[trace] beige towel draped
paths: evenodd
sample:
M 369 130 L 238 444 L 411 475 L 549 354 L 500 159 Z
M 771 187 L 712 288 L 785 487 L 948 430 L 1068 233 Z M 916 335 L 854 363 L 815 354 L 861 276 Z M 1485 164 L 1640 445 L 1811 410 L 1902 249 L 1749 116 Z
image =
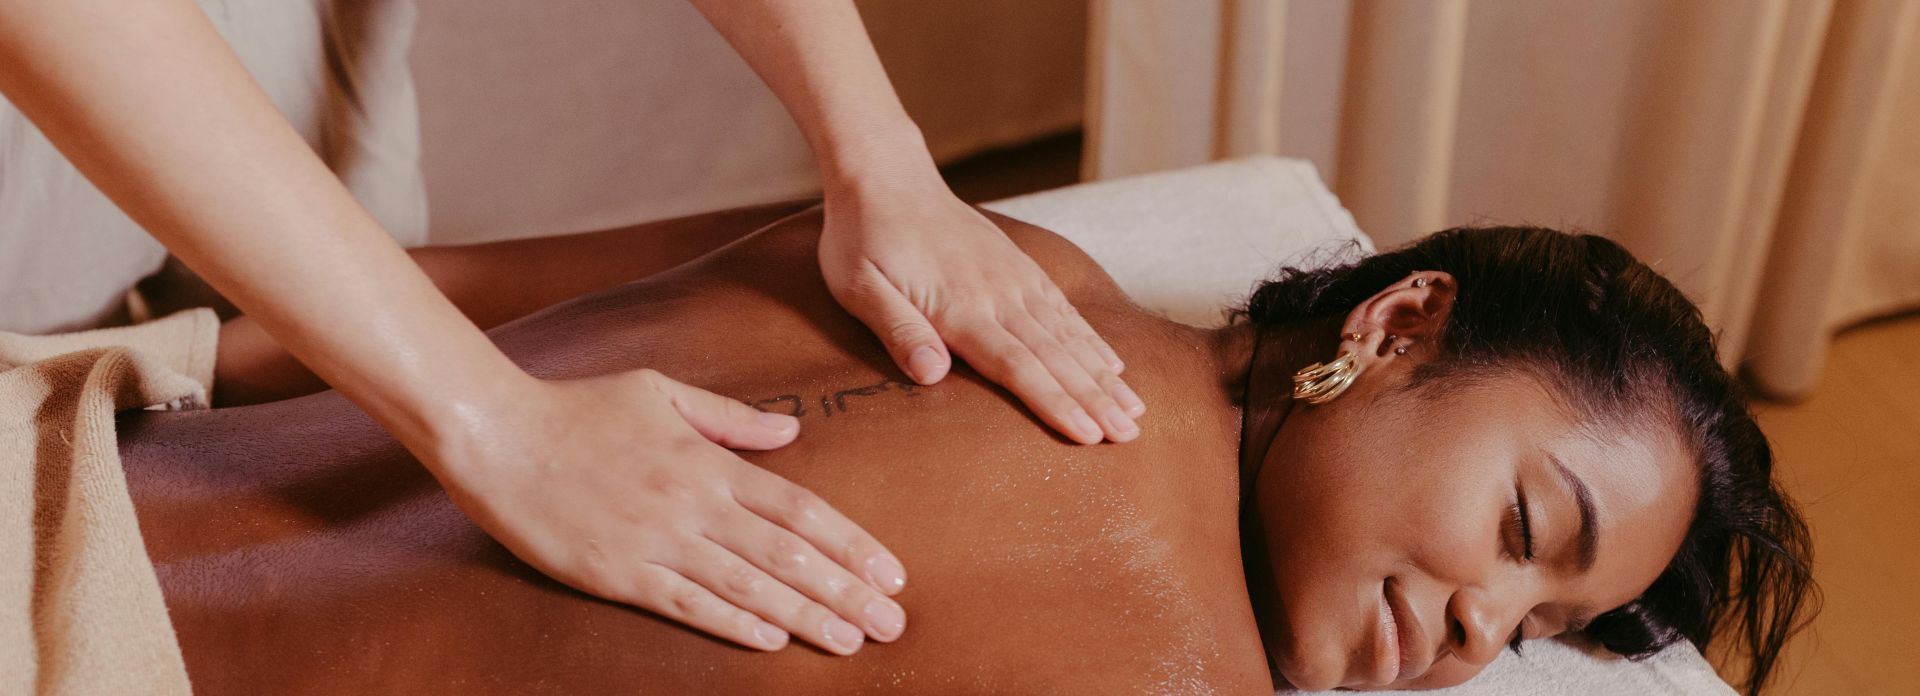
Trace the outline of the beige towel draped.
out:
M 0 332 L 0 693 L 84 696 L 98 694 L 188 694 L 190 687 L 156 576 L 144 546 L 118 456 L 113 417 L 117 411 L 153 406 L 204 407 L 210 390 L 219 322 L 211 310 L 200 308 L 141 325 L 53 336 L 25 336 Z
M 1920 49 L 1920 2 L 1909 0 L 1617 0 L 1436 0 L 1425 2 L 1353 0 L 1094 0 L 1087 172 L 1093 179 L 1175 167 L 1229 156 L 1275 153 L 1312 159 L 1367 233 L 1386 247 L 1459 223 L 1521 222 L 1579 228 L 1613 235 L 1689 291 L 1720 335 L 1724 357 L 1773 395 L 1798 396 L 1815 384 L 1831 332 L 1861 320 L 1920 307 Z

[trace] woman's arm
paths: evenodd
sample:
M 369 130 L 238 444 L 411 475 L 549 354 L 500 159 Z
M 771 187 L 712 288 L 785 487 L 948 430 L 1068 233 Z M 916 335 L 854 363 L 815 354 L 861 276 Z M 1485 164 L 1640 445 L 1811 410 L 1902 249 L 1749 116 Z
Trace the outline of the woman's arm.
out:
M 851 0 L 691 0 L 773 90 L 794 117 L 820 163 L 825 189 L 826 223 L 820 246 L 820 267 L 835 298 L 879 336 L 900 368 L 920 383 L 938 382 L 950 369 L 949 345 L 981 374 L 1008 388 L 1053 427 L 1083 443 L 1133 440 L 1144 405 L 1118 376 L 1123 363 L 1072 307 L 1051 279 L 984 217 L 953 195 L 941 178 L 919 132 L 893 92 Z
M 879 640 L 897 636 L 904 621 L 898 607 L 868 584 L 897 592 L 905 575 L 878 542 L 813 496 L 722 449 L 782 447 L 797 434 L 798 424 L 644 370 L 568 382 L 542 382 L 517 369 L 434 285 L 349 194 L 271 105 L 192 0 L 0 0 L 0 89 L 101 191 L 304 362 L 397 437 L 438 479 L 461 509 L 520 558 L 575 588 L 647 609 L 746 645 L 776 650 L 794 633 L 842 654 L 859 648 L 862 628 Z

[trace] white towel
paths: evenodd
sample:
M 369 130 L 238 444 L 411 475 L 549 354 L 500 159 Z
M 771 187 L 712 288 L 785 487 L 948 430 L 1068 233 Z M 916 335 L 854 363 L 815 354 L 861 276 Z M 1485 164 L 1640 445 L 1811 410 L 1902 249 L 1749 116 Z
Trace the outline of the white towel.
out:
M 1639 696 L 1737 696 L 1736 692 L 1721 679 L 1690 643 L 1684 641 L 1640 661 L 1629 661 L 1597 646 L 1587 647 L 1556 640 L 1538 640 L 1524 644 L 1522 656 L 1506 651 L 1471 681 L 1453 688 L 1423 691 L 1390 691 L 1377 693 L 1446 696 L 1616 696 L 1629 694 Z
M 1074 242 L 1094 258 L 1139 305 L 1180 322 L 1206 327 L 1223 324 L 1225 307 L 1242 302 L 1255 286 L 1283 265 L 1319 265 L 1340 258 L 1372 253 L 1374 246 L 1335 197 L 1321 184 L 1311 162 L 1264 157 L 1233 160 L 1200 167 L 1078 185 L 989 203 L 983 207 L 1051 230 Z

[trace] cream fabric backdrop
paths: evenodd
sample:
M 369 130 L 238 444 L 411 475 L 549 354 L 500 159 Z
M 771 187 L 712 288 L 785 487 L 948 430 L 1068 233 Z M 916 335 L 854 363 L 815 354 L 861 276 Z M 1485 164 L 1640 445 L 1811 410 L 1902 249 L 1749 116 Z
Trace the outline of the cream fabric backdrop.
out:
M 1086 174 L 1099 178 L 1177 167 L 1238 154 L 1273 153 L 1312 158 L 1365 230 L 1385 247 L 1457 224 L 1527 222 L 1610 234 L 1672 278 L 1696 300 L 1721 337 L 1724 360 L 1741 365 L 1763 390 L 1778 397 L 1802 394 L 1815 383 L 1832 331 L 1864 319 L 1920 307 L 1920 65 L 1920 3 L 1913 0 L 1701 0 L 1472 0 L 1093 0 Z
M 605 228 L 717 209 L 813 195 L 819 190 L 814 162 L 789 114 L 687 0 L 421 0 L 411 63 L 418 93 L 433 243 L 454 244 Z M 935 157 L 944 161 L 1077 128 L 1082 120 L 1087 16 L 1086 0 L 859 0 L 862 18 L 905 107 L 919 124 Z

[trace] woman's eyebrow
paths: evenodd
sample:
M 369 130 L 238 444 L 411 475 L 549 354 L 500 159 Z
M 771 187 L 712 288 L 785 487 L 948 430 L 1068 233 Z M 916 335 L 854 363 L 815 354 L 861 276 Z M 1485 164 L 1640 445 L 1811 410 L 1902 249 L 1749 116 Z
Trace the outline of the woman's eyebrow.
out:
M 1571 490 L 1578 510 L 1579 520 L 1576 543 L 1580 572 L 1588 572 L 1595 563 L 1597 544 L 1596 513 L 1591 490 L 1579 477 L 1569 470 L 1559 458 L 1550 451 L 1547 456 Z

